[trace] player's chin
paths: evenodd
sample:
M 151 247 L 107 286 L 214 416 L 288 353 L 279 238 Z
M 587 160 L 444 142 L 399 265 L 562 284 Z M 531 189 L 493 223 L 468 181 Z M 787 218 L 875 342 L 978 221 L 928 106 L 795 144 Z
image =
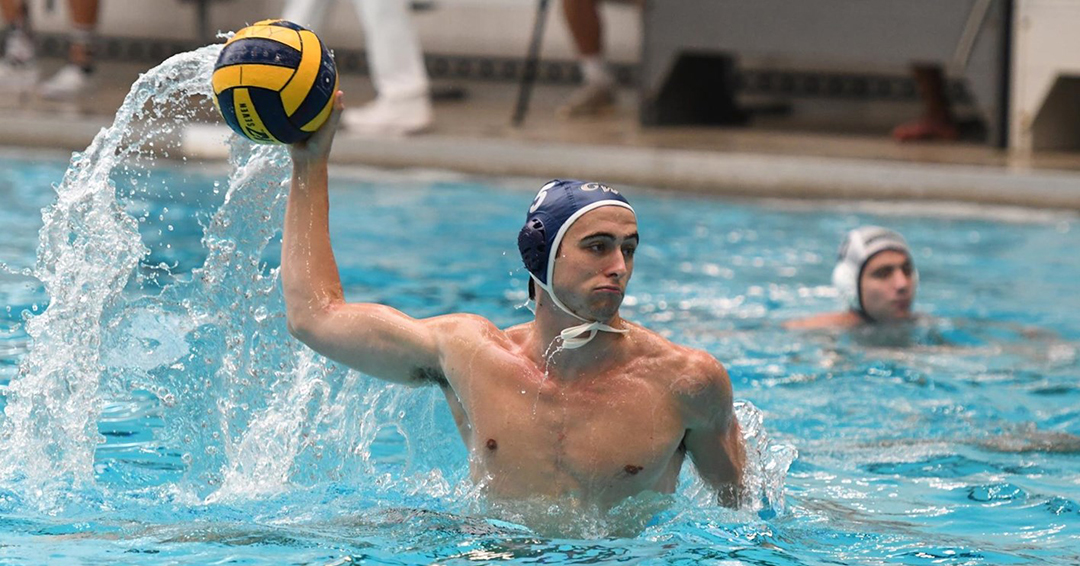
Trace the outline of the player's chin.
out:
M 909 320 L 913 318 L 913 314 L 910 308 L 896 308 L 890 310 L 888 314 L 885 318 L 885 320 L 896 322 L 900 322 Z
M 595 298 L 590 306 L 596 320 L 605 320 L 617 314 L 621 305 L 623 297 L 622 293 L 615 293 L 605 293 Z

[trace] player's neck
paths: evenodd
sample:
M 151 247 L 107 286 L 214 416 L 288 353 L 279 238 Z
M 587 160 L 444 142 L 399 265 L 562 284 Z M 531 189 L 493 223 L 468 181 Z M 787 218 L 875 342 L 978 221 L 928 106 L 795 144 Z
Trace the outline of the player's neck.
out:
M 575 348 L 566 348 L 563 331 L 586 323 L 562 311 L 550 303 L 537 305 L 536 316 L 533 326 L 535 337 L 533 346 L 535 358 L 544 365 L 557 366 L 569 374 L 580 373 L 610 362 L 609 358 L 619 350 L 621 344 L 627 337 L 626 335 L 600 330 L 585 345 Z M 617 312 L 612 318 L 600 322 L 613 328 L 622 329 L 627 326 Z M 590 333 L 586 333 L 581 337 L 588 337 Z

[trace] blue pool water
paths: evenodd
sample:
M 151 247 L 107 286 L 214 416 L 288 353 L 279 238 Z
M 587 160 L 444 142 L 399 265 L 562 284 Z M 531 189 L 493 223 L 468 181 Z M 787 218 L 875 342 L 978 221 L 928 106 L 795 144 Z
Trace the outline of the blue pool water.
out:
M 206 104 L 166 85 L 204 72 L 214 53 L 204 49 L 141 78 L 114 126 L 71 162 L 34 155 L 0 155 L 0 299 L 0 563 L 327 564 L 605 563 L 664 564 L 1072 564 L 1080 562 L 1080 303 L 1078 296 L 1080 227 L 1074 214 L 934 205 L 731 201 L 624 188 L 637 209 L 643 240 L 623 314 L 677 341 L 709 351 L 728 366 L 753 459 L 749 477 L 757 498 L 741 510 L 717 508 L 688 464 L 674 497 L 641 497 L 606 515 L 587 514 L 553 532 L 511 522 L 488 511 L 467 480 L 466 454 L 438 391 L 385 385 L 328 363 L 287 336 L 276 268 L 288 162 L 283 150 L 234 142 L 228 166 L 164 161 L 177 117 L 156 108 Z M 332 236 L 348 298 L 387 303 L 417 317 L 469 310 L 506 327 L 529 319 L 514 237 L 539 180 L 473 179 L 444 174 L 332 171 Z M 909 236 L 921 274 L 920 323 L 899 328 L 815 333 L 784 331 L 781 321 L 837 307 L 836 293 L 826 284 L 842 232 L 863 223 L 885 224 Z

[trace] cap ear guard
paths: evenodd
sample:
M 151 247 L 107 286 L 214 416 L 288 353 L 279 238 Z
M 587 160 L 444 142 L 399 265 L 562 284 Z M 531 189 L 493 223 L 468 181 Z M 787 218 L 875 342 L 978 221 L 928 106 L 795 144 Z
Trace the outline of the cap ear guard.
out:
M 848 262 L 841 262 L 836 265 L 833 271 L 832 278 L 832 284 L 839 291 L 840 297 L 843 303 L 853 310 L 861 311 L 861 304 L 858 286 L 859 274 L 856 270 L 854 265 Z
M 546 231 L 542 221 L 538 218 L 533 218 L 524 225 L 518 236 L 518 245 L 522 260 L 527 270 L 542 282 L 546 284 L 547 275 L 546 271 L 549 253 L 546 242 Z

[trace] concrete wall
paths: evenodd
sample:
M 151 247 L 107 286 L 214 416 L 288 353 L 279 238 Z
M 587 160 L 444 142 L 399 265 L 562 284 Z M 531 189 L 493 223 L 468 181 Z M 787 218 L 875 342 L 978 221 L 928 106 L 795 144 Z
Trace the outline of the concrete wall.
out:
M 533 27 L 537 4 L 537 0 L 432 0 L 435 9 L 416 12 L 414 19 L 425 51 L 435 54 L 505 56 L 524 55 Z M 145 37 L 168 39 L 193 39 L 197 37 L 195 4 L 180 0 L 101 0 L 98 32 L 104 36 Z M 620 62 L 636 62 L 640 49 L 640 18 L 636 6 L 613 3 L 604 6 L 607 45 L 610 59 Z M 235 30 L 247 23 L 278 16 L 284 4 L 283 0 L 218 0 L 210 3 L 210 25 L 215 30 Z M 328 0 L 334 3 L 324 28 L 316 31 L 331 45 L 346 48 L 362 48 L 364 39 L 350 0 Z M 571 42 L 562 18 L 560 0 L 551 0 L 542 56 L 552 59 L 569 59 L 573 57 Z M 47 0 L 29 0 L 35 28 L 43 32 L 60 32 L 67 29 L 67 1 L 54 0 L 51 12 Z
M 1022 152 L 1030 152 L 1036 149 L 1080 149 L 1080 35 L 1080 3 L 1075 0 L 1020 0 L 1016 6 L 1014 27 L 1011 126 L 1011 147 Z

